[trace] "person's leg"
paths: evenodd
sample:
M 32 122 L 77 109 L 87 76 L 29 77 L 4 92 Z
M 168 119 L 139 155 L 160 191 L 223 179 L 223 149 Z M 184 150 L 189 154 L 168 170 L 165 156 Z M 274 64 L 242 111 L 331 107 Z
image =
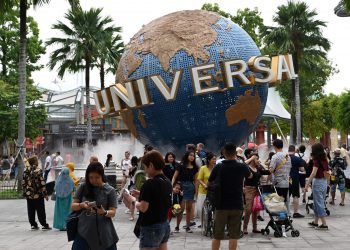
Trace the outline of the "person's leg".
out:
M 196 202 L 192 202 L 191 205 L 191 220 L 195 220 L 198 215 L 196 213 Z
M 37 227 L 38 225 L 36 221 L 35 220 L 35 204 L 34 204 L 32 199 L 27 199 L 27 207 L 28 219 L 31 226 Z
M 341 196 L 341 200 L 340 205 L 343 206 L 345 201 L 345 180 L 344 182 L 340 182 L 338 186 L 340 191 Z
M 221 240 L 219 240 L 213 239 L 212 242 L 212 250 L 219 250 L 220 248 L 220 246 Z
M 176 218 L 176 227 L 175 229 L 179 230 L 179 227 L 183 217 L 183 213 L 179 214 Z M 185 201 L 182 201 L 180 205 L 181 205 L 181 210 L 184 211 L 185 207 Z
M 36 199 L 37 211 L 38 217 L 40 224 L 44 227 L 48 226 L 48 225 L 46 221 L 45 203 L 45 202 L 43 197 Z
M 203 206 L 206 196 L 207 195 L 199 193 L 197 197 L 197 202 L 196 206 L 197 210 L 197 216 L 200 220 L 200 224 L 202 221 L 202 210 Z
M 257 232 L 258 231 L 257 226 L 257 219 L 258 213 L 257 212 L 253 212 L 252 215 L 252 220 L 253 228 L 253 232 Z
M 237 245 L 238 241 L 235 239 L 230 239 L 229 242 L 229 250 L 236 250 L 237 249 Z
M 250 216 L 252 212 L 252 208 L 254 197 L 257 189 L 249 187 L 245 187 L 245 210 L 243 227 L 243 231 L 246 235 L 248 231 L 247 230 L 250 218 Z
M 335 183 L 331 185 L 331 200 L 330 204 L 333 205 L 334 205 L 335 198 L 336 192 L 336 186 L 337 186 Z
M 341 204 L 344 204 L 345 200 L 345 192 L 341 192 Z
M 299 209 L 299 197 L 293 197 L 293 205 L 294 213 L 298 213 Z
M 48 175 L 50 171 L 51 170 L 45 170 L 44 175 L 44 179 L 46 183 L 48 176 Z
M 190 201 L 186 201 L 186 223 L 187 227 L 190 227 L 191 220 L 192 214 L 192 203 L 194 202 Z
M 168 248 L 167 247 L 167 243 L 162 243 L 159 247 L 158 249 L 161 250 L 167 250 Z

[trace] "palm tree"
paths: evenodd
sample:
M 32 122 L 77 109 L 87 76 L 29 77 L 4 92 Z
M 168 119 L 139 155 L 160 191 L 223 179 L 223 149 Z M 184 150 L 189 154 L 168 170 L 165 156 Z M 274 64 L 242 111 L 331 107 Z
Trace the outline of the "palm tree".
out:
M 326 53 L 330 48 L 329 40 L 323 37 L 321 28 L 326 26 L 326 23 L 322 21 L 313 19 L 317 14 L 315 10 L 310 11 L 307 5 L 303 2 L 296 2 L 288 1 L 287 5 L 279 6 L 276 15 L 272 20 L 279 25 L 276 27 L 265 27 L 265 43 L 271 45 L 276 48 L 278 53 L 289 53 L 293 55 L 294 67 L 297 75 L 299 71 L 303 57 L 318 56 L 326 59 Z M 293 96 L 291 106 L 291 132 L 290 136 L 292 145 L 295 143 L 300 144 L 302 140 L 301 115 L 300 101 L 299 78 L 292 80 L 292 90 Z
M 19 92 L 18 115 L 18 134 L 17 143 L 20 145 L 19 150 L 22 152 L 19 155 L 20 158 L 18 162 L 19 173 L 18 178 L 18 183 L 17 188 L 20 193 L 22 189 L 22 179 L 24 167 L 24 162 L 22 158 L 21 158 L 24 153 L 24 147 L 21 147 L 24 145 L 26 132 L 25 127 L 25 119 L 26 111 L 25 113 L 26 101 L 26 50 L 27 52 L 26 39 L 27 29 L 26 25 L 27 21 L 27 9 L 32 3 L 34 7 L 43 5 L 50 2 L 50 0 L 0 0 L 0 12 L 4 12 L 11 9 L 19 3 L 20 7 L 20 37 L 19 68 L 18 72 L 19 76 Z M 68 0 L 72 8 L 80 8 L 79 0 Z
M 120 27 L 109 27 L 103 31 L 104 35 L 104 39 L 102 39 L 98 53 L 99 54 L 94 65 L 99 69 L 100 73 L 100 78 L 101 90 L 105 88 L 105 73 L 108 72 L 115 74 L 119 62 L 123 52 L 124 52 L 124 44 L 120 35 L 114 33 L 120 33 L 123 29 Z M 105 120 L 103 117 L 102 122 L 103 131 L 105 131 Z
M 52 28 L 61 31 L 64 36 L 51 38 L 47 43 L 47 45 L 57 45 L 59 48 L 52 52 L 50 56 L 50 60 L 48 65 L 51 70 L 58 64 L 58 76 L 62 78 L 66 72 L 77 72 L 84 69 L 85 73 L 85 80 L 86 102 L 88 111 L 87 118 L 87 141 L 90 148 L 92 144 L 91 119 L 90 94 L 90 69 L 94 66 L 93 62 L 97 58 L 101 43 L 106 36 L 104 32 L 116 29 L 111 24 L 113 20 L 109 17 L 102 18 L 100 15 L 102 11 L 100 8 L 96 9 L 92 8 L 87 11 L 80 10 L 70 11 L 64 17 L 69 21 L 69 25 L 63 23 L 59 21 L 56 25 L 55 23 Z

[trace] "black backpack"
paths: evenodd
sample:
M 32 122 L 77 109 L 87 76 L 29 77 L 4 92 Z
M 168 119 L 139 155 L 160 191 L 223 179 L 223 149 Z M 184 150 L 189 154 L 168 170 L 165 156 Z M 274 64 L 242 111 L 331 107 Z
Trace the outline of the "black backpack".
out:
M 217 175 L 215 179 L 213 181 L 209 182 L 208 181 L 207 192 L 207 198 L 212 206 L 215 208 L 219 208 L 218 207 L 221 203 L 221 188 L 222 190 L 221 183 L 221 172 L 223 164 L 221 163 L 217 164 L 214 168 L 218 168 Z

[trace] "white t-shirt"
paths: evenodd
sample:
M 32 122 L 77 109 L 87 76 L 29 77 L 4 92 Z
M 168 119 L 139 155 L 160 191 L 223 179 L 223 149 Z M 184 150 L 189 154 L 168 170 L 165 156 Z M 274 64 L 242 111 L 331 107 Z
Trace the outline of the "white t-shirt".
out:
M 123 176 L 124 175 L 128 176 L 129 174 L 129 167 L 131 167 L 131 159 L 123 159 L 121 164 L 121 168 L 123 172 Z
M 54 162 L 55 160 L 55 164 L 56 168 L 60 169 L 61 167 L 62 169 L 62 163 L 63 165 L 64 161 L 61 155 L 58 155 L 56 156 Z
M 51 156 L 47 156 L 45 160 L 45 170 L 50 170 L 52 166 L 52 161 Z

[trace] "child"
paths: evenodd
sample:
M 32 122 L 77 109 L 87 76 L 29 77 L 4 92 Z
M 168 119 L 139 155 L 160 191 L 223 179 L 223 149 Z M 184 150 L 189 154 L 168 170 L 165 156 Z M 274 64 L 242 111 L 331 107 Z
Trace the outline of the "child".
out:
M 183 196 L 182 195 L 181 184 L 180 182 L 176 182 L 173 186 L 172 201 L 172 205 L 168 212 L 168 220 L 170 224 L 172 218 L 175 217 L 177 218 L 177 227 L 175 228 L 175 232 L 178 233 L 179 232 L 178 228 L 182 218 L 182 212 L 183 212 L 180 205 L 182 201 Z

